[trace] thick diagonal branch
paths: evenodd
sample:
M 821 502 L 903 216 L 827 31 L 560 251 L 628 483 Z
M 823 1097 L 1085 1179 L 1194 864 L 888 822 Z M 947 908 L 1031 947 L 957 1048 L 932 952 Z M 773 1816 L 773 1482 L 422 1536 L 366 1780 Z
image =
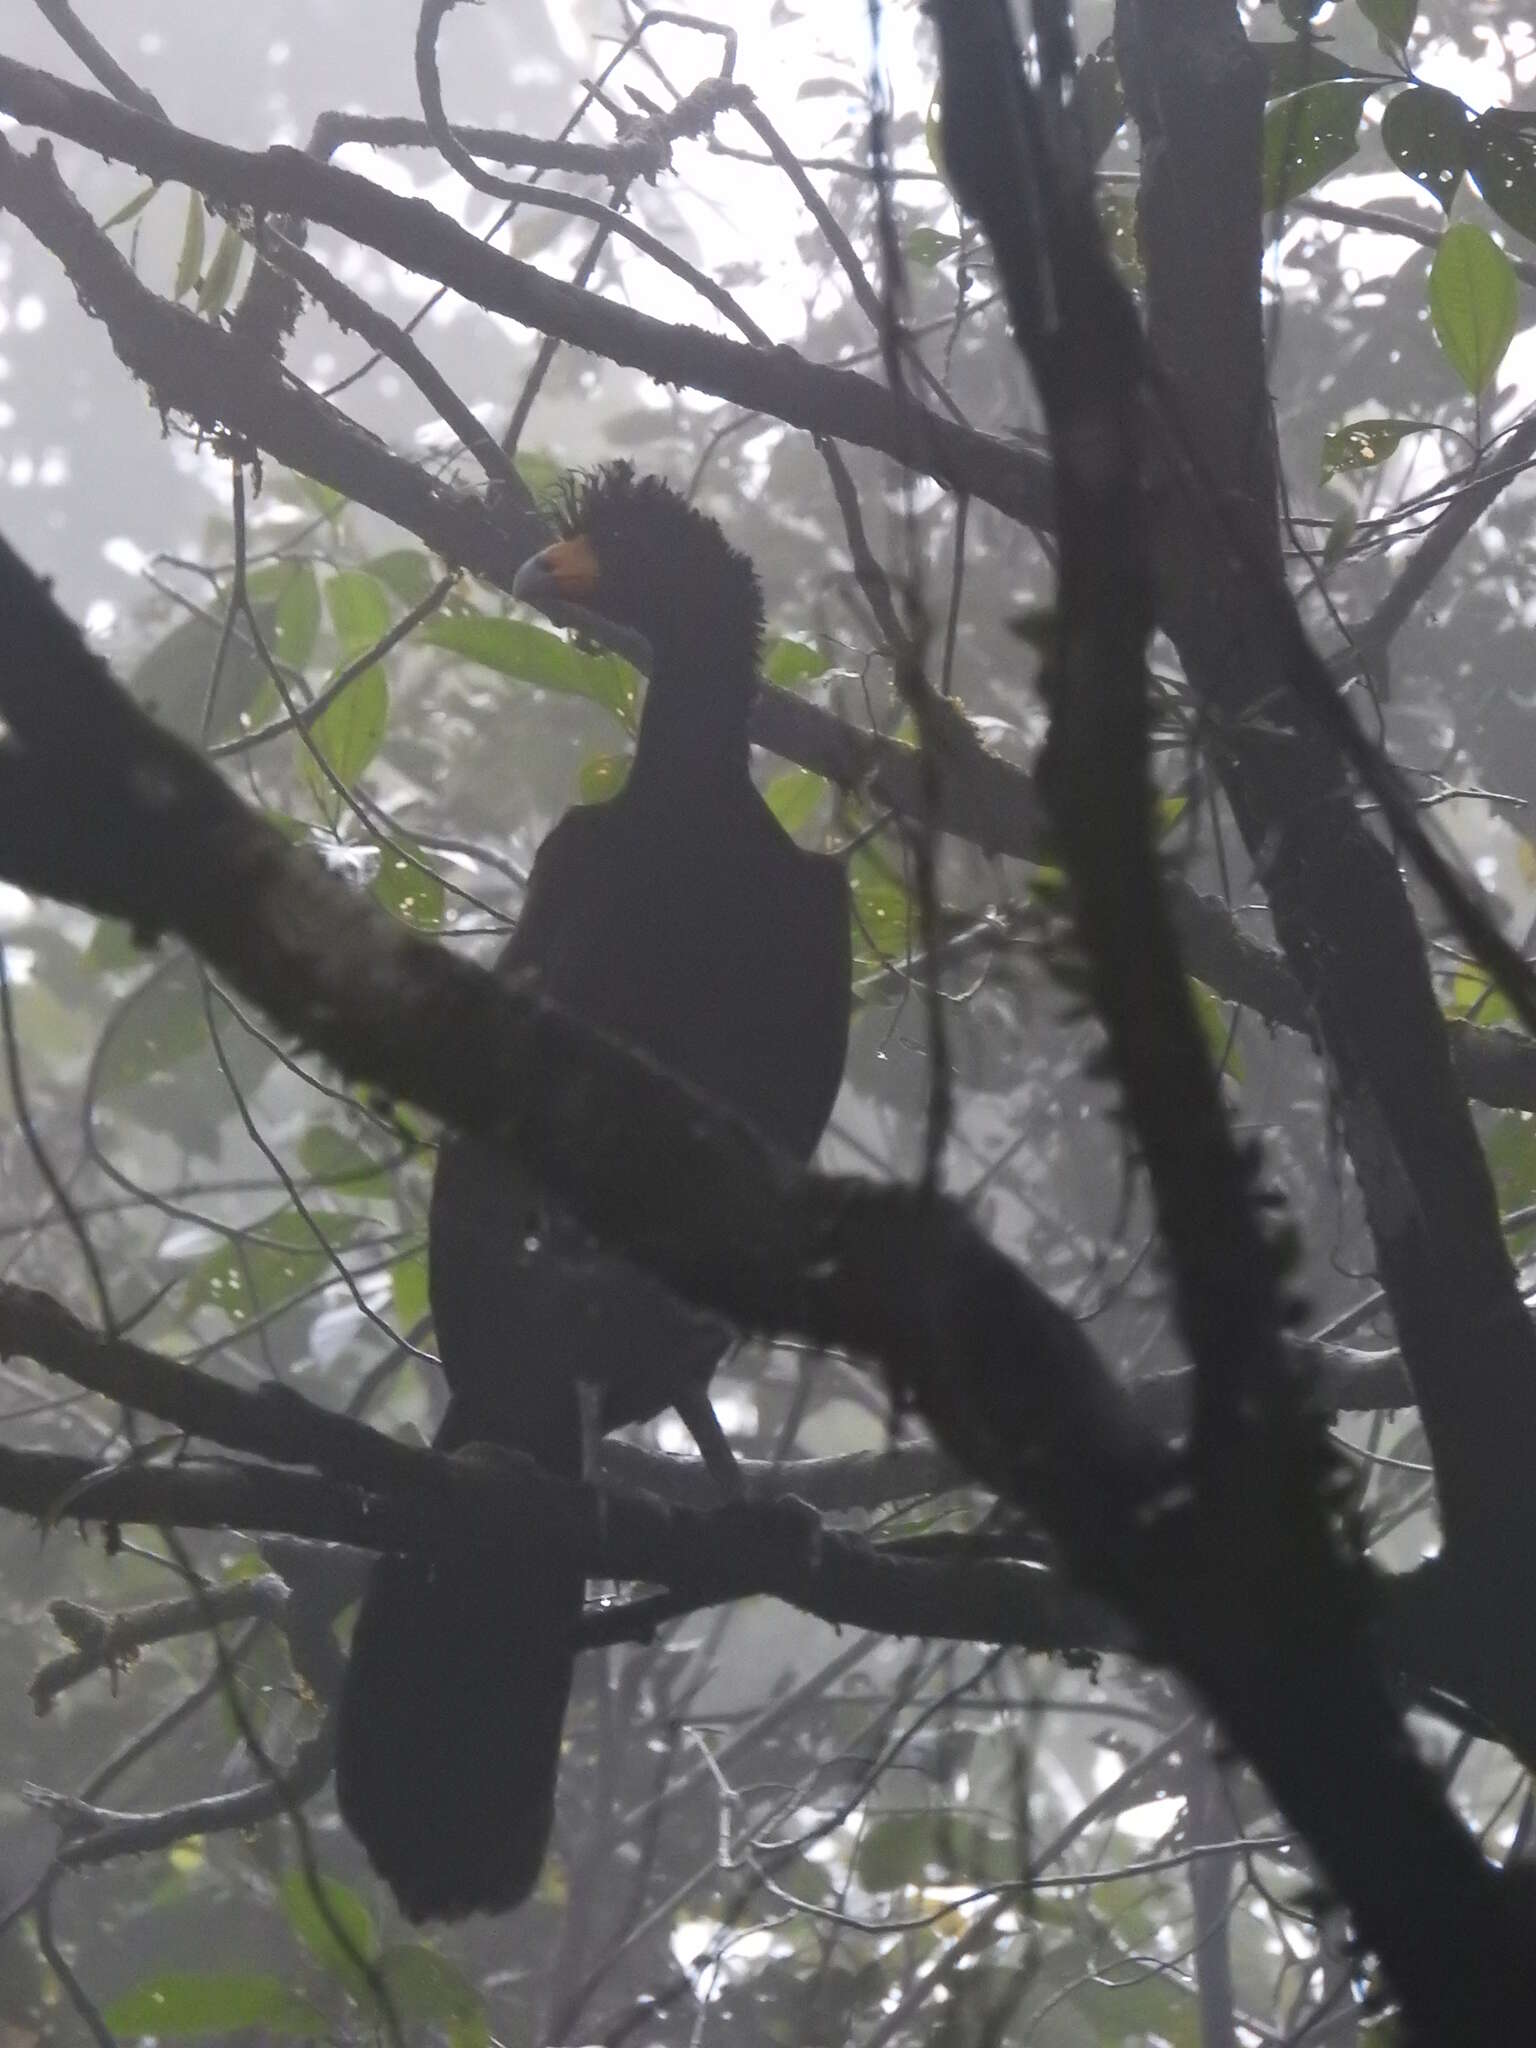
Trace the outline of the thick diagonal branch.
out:
M 1504 1906 L 1486 1871 L 1464 1868 L 1463 1838 L 1420 1767 L 1403 1749 L 1373 1677 L 1325 1633 L 1322 1652 L 1297 1664 L 1310 1604 L 1285 1555 L 1267 1557 L 1184 1505 L 1173 1466 L 1135 1425 L 1078 1325 L 1035 1289 L 954 1205 L 924 1193 L 811 1175 L 764 1147 L 752 1132 L 627 1049 L 555 1012 L 528 982 L 505 984 L 413 938 L 248 810 L 207 764 L 140 714 L 15 557 L 0 545 L 0 706 L 12 739 L 0 752 L 0 873 L 153 929 L 175 929 L 251 1000 L 350 1073 L 365 1074 L 517 1156 L 601 1241 L 650 1267 L 681 1293 L 747 1326 L 787 1330 L 878 1358 L 957 1460 L 997 1491 L 1042 1513 L 1080 1581 L 1115 1604 L 1211 1695 L 1260 1767 L 1329 1839 L 1366 1841 L 1387 1829 L 1390 1869 L 1455 1867 L 1454 1900 L 1497 1924 Z M 84 1484 L 94 1512 L 132 1519 L 145 1510 L 193 1522 L 281 1496 L 305 1534 L 371 1544 L 419 1540 L 420 1516 L 473 1492 L 473 1514 L 454 1534 L 494 1536 L 522 1492 L 460 1468 L 452 1488 L 383 1497 L 283 1468 L 97 1472 L 40 1455 L 0 1451 L 0 1495 L 34 1514 L 79 1511 Z M 1270 1693 L 1277 1671 L 1307 1682 L 1307 1718 L 1276 1710 Z M 573 1541 L 602 1544 L 595 1506 L 575 1499 Z M 660 1577 L 699 1569 L 695 1535 L 687 1555 L 661 1542 Z M 783 1573 L 783 1529 L 762 1546 L 761 1569 Z M 1377 1869 L 1344 1862 L 1363 1884 Z
M 1179 410 L 1163 460 L 1160 612 L 1210 719 L 1223 786 L 1268 894 L 1275 925 L 1332 1069 L 1386 1289 L 1431 1442 L 1448 1545 L 1501 1572 L 1527 1552 L 1528 1445 L 1536 1439 L 1536 1342 L 1501 1235 L 1494 1192 L 1453 1067 L 1417 924 L 1391 849 L 1359 814 L 1347 768 L 1333 743 L 1298 703 L 1272 606 L 1283 592 L 1260 290 L 1262 69 L 1228 0 L 1122 0 L 1117 34 L 1130 105 L 1143 136 L 1142 236 L 1147 265 L 1151 343 Z M 1198 231 L 1189 208 L 1199 193 Z
M 244 152 L 170 126 L 9 59 L 0 56 L 0 111 L 132 165 L 149 177 L 186 182 L 217 204 L 261 215 L 290 215 L 331 227 L 490 311 L 673 385 L 685 384 L 809 430 L 881 451 L 1032 524 L 1049 519 L 1049 482 L 1038 456 L 917 407 L 899 407 L 881 384 L 858 373 L 814 364 L 787 346 L 760 349 L 689 326 L 669 324 L 564 282 L 483 243 L 425 201 L 403 199 L 362 178 L 291 148 Z M 252 348 L 247 370 L 264 384 L 280 377 L 279 365 Z M 19 211 L 29 195 L 12 166 L 0 202 Z M 185 344 L 206 367 L 216 352 L 196 341 L 191 329 L 207 326 L 186 313 Z M 453 557 L 477 571 L 484 567 L 484 547 Z

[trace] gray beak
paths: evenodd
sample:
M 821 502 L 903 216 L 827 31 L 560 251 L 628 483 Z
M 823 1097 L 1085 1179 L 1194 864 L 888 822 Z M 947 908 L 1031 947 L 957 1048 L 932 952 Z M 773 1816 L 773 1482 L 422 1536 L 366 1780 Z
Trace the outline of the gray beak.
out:
M 516 572 L 512 585 L 512 595 L 521 601 L 542 609 L 552 600 L 558 601 L 555 578 L 549 573 L 542 553 L 529 556 Z
M 515 573 L 511 588 L 513 597 L 538 609 L 552 624 L 569 629 L 616 652 L 646 673 L 650 670 L 652 649 L 641 634 L 560 594 L 557 577 L 550 571 L 543 553 L 528 557 Z

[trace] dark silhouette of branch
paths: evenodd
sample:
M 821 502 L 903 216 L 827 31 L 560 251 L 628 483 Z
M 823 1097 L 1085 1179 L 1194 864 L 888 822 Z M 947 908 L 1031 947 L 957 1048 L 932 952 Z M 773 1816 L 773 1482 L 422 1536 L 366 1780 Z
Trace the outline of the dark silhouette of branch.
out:
M 1051 721 L 1039 771 L 1072 884 L 1072 912 L 1084 943 L 1092 999 L 1108 1033 L 1108 1054 L 1150 1177 L 1181 1327 L 1195 1367 L 1193 1449 L 1203 1476 L 1233 1461 L 1261 1410 L 1282 1430 L 1300 1413 L 1282 1341 L 1281 1265 L 1259 1222 L 1253 1163 L 1231 1132 L 1164 899 L 1155 848 L 1147 646 L 1155 615 L 1150 525 L 1143 511 L 1145 358 L 1136 312 L 1099 242 L 1090 169 L 1055 138 L 1049 99 L 1063 81 L 1048 75 L 1033 98 L 1002 7 L 945 0 L 936 8 L 947 115 L 946 163 L 961 202 L 988 232 L 1018 341 L 1042 400 L 1055 461 L 1059 566 L 1056 617 L 1039 678 Z M 1047 51 L 1049 11 L 1036 9 L 1036 41 Z
M 1157 886 L 1147 767 L 1146 641 L 1153 623 L 1150 523 L 1141 490 L 1144 402 L 1164 395 L 1138 320 L 1101 247 L 1082 142 L 1068 104 L 1075 67 L 1065 0 L 1035 0 L 1035 80 L 1026 74 L 1006 0 L 937 0 L 947 172 L 962 202 L 986 227 L 1014 323 L 1047 417 L 1058 480 L 1059 596 L 1041 679 L 1052 721 L 1041 770 L 1064 851 L 1093 997 L 1149 1172 L 1196 1378 L 1191 1490 L 1207 1529 L 1171 1554 L 1151 1600 L 1200 1576 L 1212 1592 L 1232 1565 L 1229 1596 L 1270 1605 L 1271 1654 L 1251 1666 L 1234 1640 L 1212 1661 L 1185 1638 L 1183 1667 L 1245 1747 L 1346 1897 L 1364 1937 L 1378 1949 L 1414 2025 L 1451 2040 L 1518 2027 L 1536 2004 L 1529 1921 L 1411 1751 L 1358 1606 L 1359 1564 L 1340 1509 L 1332 1457 L 1285 1358 L 1282 1269 L 1258 1222 L 1254 1168 L 1234 1146 L 1196 1029 Z M 1146 177 L 1163 208 L 1224 177 L 1223 203 L 1246 251 L 1259 232 L 1257 127 L 1233 134 L 1263 107 L 1257 60 L 1233 61 L 1243 31 L 1214 0 L 1184 0 L 1177 28 L 1163 4 L 1152 21 L 1127 0 L 1120 19 L 1129 99 L 1152 149 L 1188 149 L 1168 189 Z M 1212 567 L 1225 553 L 1237 589 L 1223 594 L 1277 637 L 1283 692 L 1295 690 L 1327 739 L 1322 769 L 1341 779 L 1346 761 L 1399 806 L 1401 787 L 1365 755 L 1345 711 L 1318 696 L 1319 668 L 1296 623 L 1281 579 L 1272 505 L 1254 490 L 1253 448 L 1268 449 L 1260 347 L 1238 392 L 1200 390 L 1200 444 L 1167 434 L 1205 490 L 1208 471 L 1233 495 L 1220 509 L 1204 495 L 1200 600 L 1183 622 L 1209 631 Z M 1213 347 L 1260 339 L 1256 274 L 1237 291 L 1163 308 L 1172 345 L 1183 322 L 1236 330 Z M 1161 251 L 1169 267 L 1206 258 L 1186 216 Z M 1486 958 L 1502 957 L 1477 906 L 1460 906 Z M 1189 84 L 1197 38 L 1207 66 L 1215 44 L 1225 75 Z M 1198 108 L 1207 126 L 1197 135 L 1165 131 Z M 1526 970 L 1506 968 L 1529 1015 Z M 1414 859 L 1431 876 L 1438 856 L 1415 844 Z M 1205 1546 L 1218 1529 L 1230 1551 L 1220 1560 Z M 1411 945 L 1412 966 L 1428 994 L 1420 947 Z M 1481 1968 L 1471 1984 L 1463 1960 L 1476 1951 Z
M 1487 465 L 1487 476 L 1471 475 L 1434 522 L 1396 577 L 1376 611 L 1351 636 L 1368 661 L 1390 644 L 1480 518 L 1513 482 L 1521 478 L 1536 449 L 1536 417 L 1533 413 L 1502 438 Z M 1525 265 L 1529 277 L 1536 278 L 1536 266 Z
M 867 1512 L 969 1484 L 968 1475 L 940 1450 L 926 1443 L 907 1443 L 879 1451 L 781 1461 L 736 1458 L 744 1490 L 750 1499 L 792 1498 L 825 1513 Z M 701 1458 L 666 1455 L 611 1438 L 598 1447 L 596 1471 L 602 1482 L 679 1505 L 703 1508 L 719 1502 L 719 1486 Z
M 268 453 L 396 520 L 444 555 L 505 590 L 522 559 L 546 538 L 539 523 L 441 486 L 303 388 L 286 380 L 273 360 L 149 292 L 46 164 L 7 152 L 0 160 L 0 204 L 9 204 L 64 264 L 74 284 L 110 333 L 120 356 L 166 407 L 186 412 L 210 432 L 229 425 Z M 764 686 L 754 709 L 753 734 L 759 744 L 917 821 L 925 815 L 917 750 L 863 731 L 787 691 Z M 934 825 L 994 853 L 1036 862 L 1047 856 L 1038 798 L 1026 773 L 966 741 L 958 721 L 938 761 Z M 1316 1029 L 1308 998 L 1279 954 L 1243 937 L 1227 909 L 1174 880 L 1169 894 L 1191 969 L 1220 993 L 1255 1009 L 1269 1021 L 1310 1033 Z M 1459 1072 L 1472 1095 L 1499 1106 L 1536 1108 L 1536 1051 L 1519 1034 L 1456 1022 L 1449 1029 Z M 0 59 L 0 106 L 12 74 L 24 73 L 35 100 L 40 76 Z M 856 416 L 837 414 L 833 429 L 844 439 L 859 440 Z M 1042 492 L 1027 516 L 1040 521 L 1049 513 Z M 332 281 L 335 306 L 349 318 L 347 296 Z M 301 273 L 313 289 L 321 289 L 310 258 Z M 684 378 L 682 357 L 666 374 Z M 1002 445 L 974 437 L 994 454 Z M 859 379 L 884 403 L 879 387 Z
M 1432 1449 L 1447 1546 L 1475 1572 L 1509 1576 L 1527 1554 L 1528 1484 L 1513 1445 L 1536 1435 L 1536 1341 L 1502 1236 L 1492 1182 L 1453 1067 L 1417 921 L 1392 849 L 1361 815 L 1338 733 L 1351 715 L 1306 642 L 1283 582 L 1261 311 L 1263 67 L 1228 0 L 1121 0 L 1117 37 L 1130 110 L 1142 131 L 1145 166 L 1140 205 L 1157 407 L 1167 464 L 1153 517 L 1161 536 L 1161 616 L 1211 726 L 1213 756 L 1331 1071 L 1385 1286 Z M 1210 199 L 1193 233 L 1186 196 L 1198 189 Z M 1536 1752 L 1536 1719 L 1524 1739 Z
M 1528 1931 L 1405 1743 L 1359 1629 L 1364 1573 L 1350 1580 L 1325 1553 L 1315 1512 L 1279 1522 L 1297 1475 L 1203 1472 L 1200 1488 L 1123 1401 L 1081 1330 L 945 1200 L 802 1172 L 643 1059 L 554 1011 L 531 982 L 502 985 L 414 940 L 247 811 L 210 769 L 134 710 L 14 557 L 0 549 L 0 701 L 9 737 L 0 749 L 0 871 L 15 881 L 186 939 L 241 992 L 347 1074 L 364 1074 L 517 1157 L 603 1243 L 649 1266 L 682 1294 L 753 1329 L 786 1330 L 878 1360 L 964 1470 L 1044 1519 L 1073 1573 L 1197 1683 L 1311 1838 L 1420 2012 L 1503 2035 L 1529 1989 Z M 574 1488 L 394 1447 L 391 1470 L 364 1484 L 277 1466 L 130 1463 L 105 1473 L 83 1461 L 0 1450 L 0 1497 L 30 1514 L 264 1526 L 369 1546 L 526 1539 L 530 1517 L 598 1571 L 617 1553 L 665 1583 L 775 1590 L 852 1566 L 856 1547 L 777 1505 L 720 1510 L 710 1518 Z M 252 158 L 175 137 L 181 175 L 232 203 L 307 213 L 347 229 L 380 195 L 325 168 L 316 209 L 313 165 L 285 151 Z M 556 312 L 574 339 L 615 330 L 548 281 L 448 238 L 436 252 L 481 302 Z M 6 151 L 3 195 L 56 224 L 60 201 L 49 167 Z M 388 202 L 385 249 L 439 241 L 431 210 Z M 30 116 L 58 126 L 105 103 L 44 80 Z M 110 107 L 109 144 L 153 155 L 169 132 Z M 1446 1944 L 1486 1966 L 1444 1982 Z M 15 111 L 20 66 L 0 65 L 0 98 Z M 628 331 L 631 349 L 668 337 L 655 322 Z M 1027 1571 L 1003 1565 L 1010 1615 Z M 735 344 L 696 340 L 718 370 Z M 782 351 L 736 351 L 771 368 Z
M 184 1457 L 172 1463 L 125 1462 L 109 1467 L 85 1458 L 0 1447 L 0 1508 L 50 1523 L 65 1519 L 112 1528 L 131 1521 L 206 1529 L 239 1528 L 361 1548 L 430 1551 L 466 1541 L 516 1554 L 557 1545 L 579 1561 L 589 1576 L 649 1581 L 667 1586 L 673 1597 L 634 1620 L 593 1625 L 589 1639 L 634 1640 L 674 1614 L 768 1593 L 834 1625 L 960 1641 L 995 1641 L 1038 1651 L 1131 1649 L 1139 1638 L 1101 1602 L 1030 1564 L 942 1545 L 931 1557 L 822 1529 L 812 1511 L 794 1502 L 771 1501 L 695 1510 L 552 1478 L 525 1460 L 479 1464 L 467 1454 L 452 1460 L 418 1451 L 414 1478 L 384 1494 L 351 1487 L 326 1476 L 260 1464 Z
M 155 96 L 139 85 L 111 55 L 103 44 L 88 30 L 65 0 L 35 0 L 35 5 L 86 68 L 114 97 L 151 118 L 165 119 L 164 111 Z
M 880 384 L 860 374 L 813 364 L 787 346 L 757 347 L 655 319 L 565 283 L 487 246 L 424 201 L 400 199 L 363 179 L 291 148 L 243 152 L 153 120 L 13 60 L 0 58 L 0 110 L 136 167 L 148 176 L 189 182 L 213 202 L 263 215 L 291 214 L 350 236 L 492 311 L 675 385 L 684 383 L 807 429 L 883 452 L 1030 524 L 1049 521 L 1049 488 L 1041 463 L 1028 452 L 919 408 L 901 408 Z M 13 154 L 0 185 L 0 199 L 52 246 L 45 228 L 56 217 L 62 188 L 44 195 L 40 162 Z M 231 342 L 185 312 L 186 329 L 202 328 L 203 344 L 181 334 L 198 367 L 176 365 L 188 395 L 169 392 L 164 402 L 200 414 L 218 396 L 213 368 Z M 276 364 L 251 350 L 246 374 L 260 374 L 262 394 L 282 383 Z M 484 540 L 473 552 L 446 551 L 478 573 L 486 566 Z M 138 375 L 167 374 L 178 361 L 174 354 L 138 365 Z M 336 434 L 333 425 L 305 472 L 314 476 Z M 374 503 L 367 490 L 337 483 L 362 502 Z M 224 415 L 224 426 L 248 432 L 243 419 Z M 408 523 L 436 546 L 437 537 L 413 520 Z M 83 231 L 76 231 L 76 257 L 85 255 Z M 238 391 L 221 394 L 231 407 L 241 404 Z M 77 290 L 89 282 L 71 271 Z
M 1444 227 L 1444 216 L 1436 209 L 1431 217 L 1419 222 L 1375 207 L 1357 207 L 1322 198 L 1310 192 L 1287 205 L 1284 218 L 1291 219 L 1298 213 L 1369 232 L 1404 237 L 1431 251 L 1438 247 Z M 1536 263 L 1510 251 L 1507 259 L 1524 282 L 1536 284 Z
M 1130 1417 L 1081 1331 L 945 1201 L 803 1173 L 632 1053 L 552 1012 L 528 984 L 505 985 L 411 937 L 244 807 L 208 765 L 137 711 L 10 551 L 0 549 L 0 600 L 10 627 L 0 658 L 0 704 L 12 739 L 0 752 L 0 873 L 157 930 L 177 930 L 237 988 L 326 1056 L 515 1151 L 597 1235 L 722 1314 L 880 1358 L 964 1468 L 1045 1517 L 1080 1583 L 1153 1624 L 1157 1640 L 1194 1676 L 1308 1820 L 1321 1784 L 1336 1808 L 1321 1831 L 1376 1828 L 1384 1771 L 1393 1797 L 1390 1850 L 1404 1870 L 1422 1853 L 1426 1826 L 1416 1764 L 1394 1745 L 1392 1717 L 1349 1721 L 1324 1773 L 1312 1743 L 1303 1766 L 1284 1743 L 1286 1727 L 1331 1727 L 1364 1680 L 1327 1659 L 1299 1662 L 1310 1711 L 1276 1727 L 1267 1708 L 1277 1644 L 1316 1628 L 1315 1601 L 1287 1555 L 1256 1553 L 1233 1530 L 1185 1523 L 1167 1461 Z M 614 1496 L 605 1502 L 523 1470 L 514 1485 L 473 1462 L 380 1445 L 400 1472 L 417 1460 L 423 1483 L 379 1493 L 280 1466 L 126 1465 L 111 1471 L 41 1453 L 0 1452 L 0 1498 L 20 1512 L 205 1526 L 281 1526 L 296 1534 L 372 1547 L 455 1541 L 566 1541 L 594 1573 L 622 1566 L 710 1598 L 771 1589 L 802 1600 L 815 1571 L 856 1570 L 855 1547 L 796 1511 L 737 1509 L 728 1539 L 719 1520 Z M 881 1600 L 874 1558 L 864 1585 L 882 1626 L 911 1626 L 912 1607 Z M 999 1596 L 1015 1620 L 1031 1574 L 1005 1565 Z

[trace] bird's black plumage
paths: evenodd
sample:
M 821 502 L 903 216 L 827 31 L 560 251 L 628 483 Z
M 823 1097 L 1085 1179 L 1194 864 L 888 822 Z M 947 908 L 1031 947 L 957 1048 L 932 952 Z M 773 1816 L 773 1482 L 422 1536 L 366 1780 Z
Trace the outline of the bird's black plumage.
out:
M 795 847 L 756 792 L 749 775 L 748 721 L 762 630 L 761 594 L 751 563 L 665 485 L 616 463 L 574 483 L 561 506 L 562 541 L 524 567 L 516 587 L 558 618 L 576 606 L 646 640 L 652 671 L 632 771 L 615 799 L 569 812 L 542 842 L 502 972 L 534 967 L 552 998 L 730 1106 L 800 1158 L 814 1151 L 840 1085 L 849 1016 L 849 903 L 842 864 Z M 511 1907 L 535 1884 L 548 1840 L 582 1579 L 558 1554 L 487 1564 L 474 1559 L 381 1559 L 359 1616 L 339 1721 L 338 1794 L 344 1817 L 413 1919 Z M 730 1337 L 724 1325 L 691 1311 L 639 1270 L 599 1254 L 506 1163 L 470 1140 L 445 1144 L 434 1188 L 430 1232 L 431 1300 L 450 1404 L 437 1440 L 442 1449 L 486 1441 L 526 1452 L 553 1471 L 575 1476 L 581 1465 L 581 1383 L 595 1389 L 603 1428 L 649 1417 L 708 1380 Z

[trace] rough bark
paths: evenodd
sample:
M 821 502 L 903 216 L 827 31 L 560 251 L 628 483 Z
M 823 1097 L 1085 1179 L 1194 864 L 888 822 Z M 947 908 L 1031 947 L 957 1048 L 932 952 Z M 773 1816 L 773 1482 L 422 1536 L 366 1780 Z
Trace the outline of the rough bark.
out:
M 1494 1191 L 1453 1066 L 1412 908 L 1394 857 L 1358 810 L 1349 775 L 1334 748 L 1297 706 L 1258 589 L 1282 576 L 1260 281 L 1262 69 L 1228 0 L 1121 0 L 1116 32 L 1129 104 L 1143 139 L 1142 229 L 1151 341 L 1168 398 L 1158 494 L 1160 612 L 1214 731 L 1213 751 L 1240 830 L 1268 894 L 1276 929 L 1328 1063 L 1403 1351 L 1432 1446 L 1448 1548 L 1503 1576 L 1528 1554 L 1528 1465 L 1536 1434 L 1536 1344 L 1502 1237 Z

